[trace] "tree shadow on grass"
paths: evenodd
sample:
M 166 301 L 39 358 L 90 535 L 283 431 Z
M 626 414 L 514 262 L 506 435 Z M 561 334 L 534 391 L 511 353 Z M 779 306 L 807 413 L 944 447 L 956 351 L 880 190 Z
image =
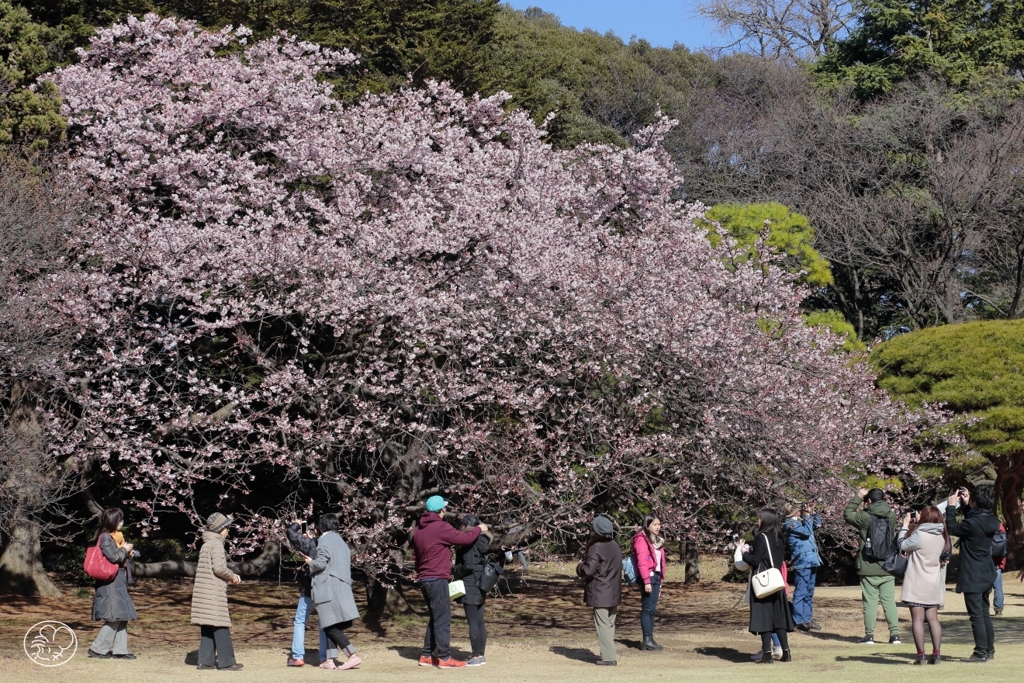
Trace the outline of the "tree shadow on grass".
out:
M 894 653 L 892 654 L 881 654 L 857 656 L 838 656 L 834 659 L 838 662 L 859 662 L 879 664 L 887 664 L 910 663 L 916 658 L 916 654 L 910 653 Z
M 857 643 L 862 639 L 857 636 L 845 636 L 833 633 L 823 632 L 816 632 L 806 633 L 807 636 L 812 638 L 830 641 L 836 641 L 850 643 Z
M 413 660 L 418 660 L 421 653 L 421 648 L 400 646 L 390 646 L 388 649 L 395 652 L 404 659 Z
M 589 663 L 595 663 L 599 659 L 591 650 L 583 648 L 573 648 L 561 646 L 553 646 L 549 649 L 552 653 L 563 656 L 569 659 Z
M 198 666 L 198 650 L 193 650 L 188 652 L 187 653 L 184 660 L 184 664 L 191 666 Z
M 628 648 L 632 649 L 641 650 L 641 641 L 637 640 L 617 640 L 616 642 Z
M 727 661 L 735 663 L 743 663 L 750 662 L 750 654 L 738 651 L 734 648 L 720 647 L 701 647 L 694 650 L 697 653 L 704 656 L 715 657 Z

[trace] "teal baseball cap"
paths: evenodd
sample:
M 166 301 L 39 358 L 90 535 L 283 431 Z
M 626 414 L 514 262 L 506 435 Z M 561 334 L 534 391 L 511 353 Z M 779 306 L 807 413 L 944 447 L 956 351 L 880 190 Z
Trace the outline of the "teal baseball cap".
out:
M 427 512 L 437 512 L 443 509 L 448 503 L 444 498 L 438 495 L 435 495 L 428 498 L 425 504 Z

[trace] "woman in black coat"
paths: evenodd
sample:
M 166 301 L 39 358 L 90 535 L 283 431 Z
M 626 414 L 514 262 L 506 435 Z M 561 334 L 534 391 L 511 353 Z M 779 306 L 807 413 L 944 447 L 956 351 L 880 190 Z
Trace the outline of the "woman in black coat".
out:
M 761 636 L 762 644 L 762 657 L 760 663 L 773 664 L 771 633 L 777 634 L 783 650 L 781 661 L 786 662 L 792 661 L 787 634 L 795 629 L 795 627 L 785 589 L 762 598 L 757 598 L 751 588 L 750 593 L 750 632 Z M 778 513 L 769 509 L 762 509 L 759 518 L 759 524 L 752 550 L 748 544 L 742 560 L 750 566 L 752 575 L 772 567 L 781 570 L 784 559 L 784 548 L 782 542 L 782 521 Z
M 483 531 L 472 545 L 458 547 L 456 554 L 456 564 L 453 576 L 465 583 L 465 595 L 461 599 L 469 626 L 472 655 L 465 665 L 476 666 L 485 664 L 485 653 L 487 637 L 484 615 L 484 609 L 486 594 L 480 587 L 480 581 L 488 559 L 487 555 L 492 537 L 489 532 Z M 480 519 L 474 515 L 464 515 L 460 531 L 465 532 L 480 525 Z
M 108 561 L 119 566 L 117 573 L 113 579 L 103 582 L 97 581 L 92 611 L 92 620 L 105 622 L 97 637 L 88 650 L 88 657 L 103 658 L 136 659 L 127 649 L 127 621 L 139 619 L 127 588 L 131 581 L 130 559 L 133 555 L 133 544 L 125 542 L 120 530 L 123 523 L 123 511 L 118 508 L 107 508 L 100 515 L 98 538 L 99 549 Z

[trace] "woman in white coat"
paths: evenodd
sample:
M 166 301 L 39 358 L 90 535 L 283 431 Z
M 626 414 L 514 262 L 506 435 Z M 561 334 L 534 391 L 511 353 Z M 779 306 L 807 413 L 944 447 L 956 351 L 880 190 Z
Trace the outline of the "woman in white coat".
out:
M 917 652 L 914 664 L 925 664 L 924 623 L 928 622 L 934 652 L 926 663 L 938 665 L 941 661 L 940 651 L 942 634 L 937 612 L 943 601 L 945 589 L 941 567 L 941 556 L 950 543 L 942 513 L 935 506 L 928 506 L 916 515 L 907 512 L 898 536 L 899 550 L 909 558 L 901 593 L 901 601 L 910 607 L 912 619 L 912 630 Z

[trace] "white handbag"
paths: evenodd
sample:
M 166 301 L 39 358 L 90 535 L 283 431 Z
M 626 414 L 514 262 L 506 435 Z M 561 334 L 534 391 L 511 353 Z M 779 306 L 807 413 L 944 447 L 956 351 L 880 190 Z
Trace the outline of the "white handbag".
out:
M 764 598 L 783 590 L 785 586 L 782 575 L 780 570 L 774 567 L 774 561 L 766 534 L 766 546 L 768 550 L 770 566 L 767 570 L 754 574 L 751 578 L 751 587 L 756 598 Z

